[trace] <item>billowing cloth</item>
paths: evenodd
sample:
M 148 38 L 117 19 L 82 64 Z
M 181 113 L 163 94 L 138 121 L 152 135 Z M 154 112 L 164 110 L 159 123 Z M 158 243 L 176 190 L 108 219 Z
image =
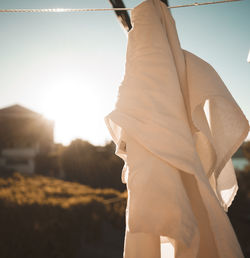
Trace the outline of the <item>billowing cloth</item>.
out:
M 148 257 L 156 258 L 159 253 L 159 238 L 161 243 L 170 242 L 175 245 L 175 257 L 200 257 L 205 258 L 204 254 L 213 246 L 215 251 L 212 257 L 243 257 L 239 244 L 226 213 L 234 198 L 238 188 L 236 177 L 231 158 L 247 136 L 249 129 L 249 123 L 240 108 L 215 70 L 205 61 L 191 53 L 181 48 L 176 29 L 175 22 L 166 6 L 159 0 L 146 0 L 131 11 L 131 19 L 133 27 L 128 36 L 125 76 L 119 89 L 118 98 L 115 109 L 105 117 L 105 122 L 116 145 L 116 154 L 122 158 L 125 162 L 122 174 L 122 181 L 127 184 L 128 194 L 128 201 L 126 215 L 126 235 L 124 257 L 128 258 L 141 257 L 135 254 L 136 245 L 139 253 L 141 244 L 135 245 L 136 241 L 143 243 L 149 241 L 153 245 L 148 245 Z M 209 104 L 209 118 L 204 111 L 204 106 L 206 99 Z M 138 239 L 132 242 L 131 238 Z M 206 230 L 211 233 L 205 234 Z

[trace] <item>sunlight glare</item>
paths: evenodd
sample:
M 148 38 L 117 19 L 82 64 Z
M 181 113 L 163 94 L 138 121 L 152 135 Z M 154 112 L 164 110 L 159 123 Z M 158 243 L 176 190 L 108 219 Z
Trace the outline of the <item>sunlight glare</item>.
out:
M 98 142 L 98 137 L 102 139 L 102 132 L 100 129 L 100 123 L 103 123 L 103 117 L 100 111 L 101 109 L 99 95 L 95 93 L 91 83 L 87 83 L 83 84 L 72 80 L 72 78 L 66 78 L 63 75 L 60 80 L 56 80 L 52 83 L 50 80 L 50 86 L 43 102 L 43 109 L 42 113 L 49 119 L 54 120 L 55 124 L 54 132 L 55 138 L 55 142 L 60 142 L 67 145 L 75 138 L 81 138 L 90 140 L 93 142 Z

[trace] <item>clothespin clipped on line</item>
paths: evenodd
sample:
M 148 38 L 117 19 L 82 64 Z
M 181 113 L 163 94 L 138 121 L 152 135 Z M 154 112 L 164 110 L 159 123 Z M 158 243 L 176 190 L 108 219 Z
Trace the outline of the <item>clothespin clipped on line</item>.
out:
M 116 10 L 114 10 L 118 19 L 121 23 L 124 29 L 128 32 L 132 27 L 130 19 L 130 15 L 129 17 L 127 10 L 120 11 Z M 125 8 L 125 6 L 122 0 L 109 0 L 109 1 L 113 8 Z M 168 1 L 169 0 L 161 0 L 162 2 L 166 4 L 166 6 L 169 6 Z
M 132 27 L 131 20 L 130 22 L 130 17 L 127 11 L 126 10 L 120 11 L 114 10 L 116 11 L 114 11 L 118 19 L 122 25 L 124 29 L 128 32 Z M 122 0 L 109 0 L 109 1 L 113 8 L 125 8 L 125 6 Z
M 127 10 L 131 9 L 129 8 L 125 8 L 125 6 L 122 0 L 109 0 L 113 8 L 124 8 L 124 10 L 122 12 L 121 10 L 119 11 L 115 10 L 115 12 L 119 21 L 120 21 L 123 26 L 124 29 L 128 32 L 132 27 L 129 15 L 128 14 Z M 168 0 L 160 0 L 164 3 L 165 3 L 168 8 L 175 8 L 186 7 L 197 6 L 215 4 L 224 3 L 238 1 L 242 1 L 240 0 L 225 0 L 209 2 L 201 3 L 196 2 L 191 4 L 181 5 L 173 6 L 169 6 Z

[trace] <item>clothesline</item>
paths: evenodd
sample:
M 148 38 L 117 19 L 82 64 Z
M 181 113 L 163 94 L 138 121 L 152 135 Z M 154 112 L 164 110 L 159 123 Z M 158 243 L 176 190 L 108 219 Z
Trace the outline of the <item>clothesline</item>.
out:
M 87 8 L 81 9 L 63 8 L 54 8 L 50 9 L 0 9 L 0 13 L 22 13 L 20 12 L 29 13 L 52 13 L 71 12 L 79 12 L 98 11 L 124 11 L 133 10 L 133 8 Z M 216 4 L 225 3 L 229 2 L 242 1 L 243 0 L 225 0 L 221 1 L 217 1 L 201 3 L 196 2 L 191 4 L 180 5 L 174 6 L 169 6 L 167 7 L 171 9 L 176 8 L 187 7 L 198 6 Z

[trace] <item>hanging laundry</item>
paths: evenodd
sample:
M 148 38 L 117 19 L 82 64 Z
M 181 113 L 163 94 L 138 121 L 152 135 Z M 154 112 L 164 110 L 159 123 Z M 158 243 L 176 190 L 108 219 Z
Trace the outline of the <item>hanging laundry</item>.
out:
M 125 164 L 122 173 L 122 181 L 127 184 L 128 198 L 126 213 L 126 227 L 124 247 L 124 258 L 148 258 L 171 257 L 170 253 L 161 251 L 161 246 L 167 243 L 173 245 L 176 258 L 226 258 L 241 258 L 243 254 L 234 231 L 226 213 L 237 192 L 238 186 L 231 158 L 246 138 L 249 131 L 249 122 L 216 71 L 206 62 L 197 56 L 181 48 L 176 29 L 175 21 L 167 7 L 159 0 L 146 0 L 131 11 L 132 29 L 128 35 L 125 75 L 120 87 L 115 109 L 105 117 L 105 121 L 116 147 L 116 154 L 124 160 Z M 204 111 L 205 100 L 209 102 L 209 116 L 207 117 Z

